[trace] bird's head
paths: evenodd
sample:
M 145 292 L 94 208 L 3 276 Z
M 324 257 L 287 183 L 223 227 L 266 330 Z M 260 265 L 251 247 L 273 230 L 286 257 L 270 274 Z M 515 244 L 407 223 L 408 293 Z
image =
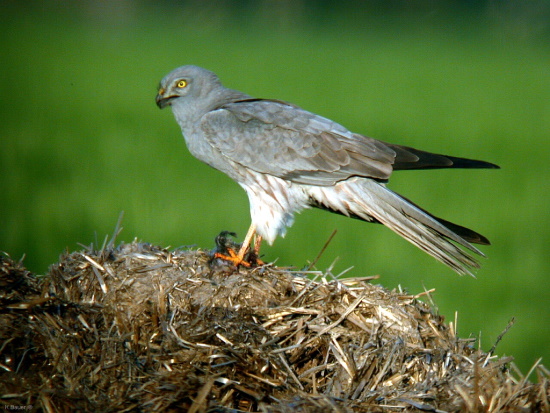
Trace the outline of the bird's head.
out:
M 178 101 L 182 102 L 204 97 L 214 89 L 220 87 L 220 83 L 217 76 L 212 72 L 196 66 L 189 65 L 177 68 L 164 77 L 160 82 L 156 99 L 156 103 L 161 109 Z

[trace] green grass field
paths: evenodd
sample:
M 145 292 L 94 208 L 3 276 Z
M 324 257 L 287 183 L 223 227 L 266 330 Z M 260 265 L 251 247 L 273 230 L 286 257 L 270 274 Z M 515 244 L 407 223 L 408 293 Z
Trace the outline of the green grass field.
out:
M 494 245 L 482 248 L 488 256 L 476 279 L 460 277 L 385 228 L 317 211 L 303 211 L 285 238 L 263 248 L 265 260 L 300 267 L 313 260 L 334 229 L 339 231 L 316 267 L 326 269 L 336 258 L 335 274 L 352 266 L 349 276 L 381 275 L 379 283 L 389 288 L 400 286 L 414 294 L 435 287 L 434 300 L 450 322 L 457 311 L 459 335 L 480 337 L 482 349 L 488 350 L 513 316 L 517 322 L 497 348 L 497 355 L 513 355 L 524 373 L 540 357 L 550 366 L 550 257 L 549 171 L 550 145 L 550 52 L 548 31 L 532 29 L 530 23 L 510 25 L 477 10 L 460 17 L 421 11 L 365 15 L 346 11 L 293 14 L 245 9 L 238 15 L 212 8 L 136 6 L 131 3 L 105 11 L 91 2 L 84 6 L 39 6 L 32 10 L 2 5 L 0 164 L 0 249 L 17 259 L 26 254 L 25 262 L 30 270 L 42 275 L 64 250 L 102 241 L 113 229 L 121 210 L 125 213 L 120 240 L 139 239 L 164 246 L 213 248 L 213 238 L 222 230 L 233 230 L 243 237 L 249 225 L 248 199 L 238 184 L 189 156 L 170 110 L 159 111 L 154 102 L 158 81 L 171 69 L 184 64 L 198 64 L 218 73 L 225 85 L 257 96 L 286 100 L 339 122 L 354 131 L 380 139 L 445 154 L 482 159 L 500 164 L 502 170 L 438 171 L 405 171 L 394 174 L 389 186 L 442 218 L 473 228 L 490 238 Z

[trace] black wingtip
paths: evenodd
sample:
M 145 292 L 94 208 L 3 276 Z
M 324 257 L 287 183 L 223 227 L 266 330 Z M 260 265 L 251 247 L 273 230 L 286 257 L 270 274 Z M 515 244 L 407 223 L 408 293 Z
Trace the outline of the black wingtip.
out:
M 434 216 L 435 219 L 443 225 L 467 241 L 471 243 L 482 245 L 492 245 L 488 238 L 470 229 L 443 219 Z
M 500 169 L 500 167 L 494 163 L 478 160 L 432 153 L 405 146 L 391 144 L 382 142 L 387 146 L 395 151 L 395 160 L 393 166 L 393 170 L 432 169 L 460 168 L 467 169 Z
M 498 165 L 490 163 L 486 163 L 491 166 L 487 166 L 488 169 L 500 169 L 502 168 Z
M 500 166 L 489 162 L 464 158 L 459 158 L 457 157 L 445 156 L 450 159 L 453 163 L 452 167 L 457 168 L 469 168 L 490 169 L 500 169 Z

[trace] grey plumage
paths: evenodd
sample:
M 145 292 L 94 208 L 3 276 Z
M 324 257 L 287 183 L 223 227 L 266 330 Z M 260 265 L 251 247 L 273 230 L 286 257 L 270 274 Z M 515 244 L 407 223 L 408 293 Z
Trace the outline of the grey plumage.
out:
M 385 185 L 394 170 L 408 169 L 455 168 L 499 168 L 495 165 L 486 162 L 429 153 L 411 148 L 387 143 L 353 133 L 337 123 L 282 101 L 253 98 L 243 93 L 223 87 L 215 74 L 196 66 L 184 66 L 174 70 L 161 80 L 156 101 L 160 108 L 170 105 L 191 153 L 200 160 L 228 175 L 242 186 L 249 196 L 252 220 L 256 233 L 271 243 L 291 225 L 295 213 L 305 208 L 316 207 L 370 222 L 382 223 L 415 245 L 461 274 L 469 274 L 480 265 L 467 250 L 479 255 L 484 255 L 470 243 L 489 244 L 488 240 L 476 232 L 436 217 L 390 190 Z

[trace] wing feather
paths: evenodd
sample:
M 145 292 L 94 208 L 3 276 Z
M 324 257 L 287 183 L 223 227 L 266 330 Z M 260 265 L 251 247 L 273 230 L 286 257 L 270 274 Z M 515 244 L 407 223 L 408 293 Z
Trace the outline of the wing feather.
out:
M 268 174 L 297 183 L 325 186 L 330 186 L 354 176 L 370 178 L 386 182 L 394 170 L 411 169 L 456 168 L 498 168 L 498 166 L 487 162 L 430 153 L 412 148 L 388 143 L 350 132 L 340 124 L 302 109 L 298 107 L 278 100 L 245 99 L 227 103 L 203 116 L 201 123 L 202 130 L 212 146 L 232 161 L 258 172 Z
M 387 181 L 392 171 L 392 164 L 395 158 L 395 151 L 380 141 L 352 133 L 337 123 L 294 106 L 278 101 L 252 99 L 226 104 L 202 117 L 201 127 L 206 137 L 221 153 L 232 161 L 259 172 L 290 180 L 297 183 L 328 186 L 355 175 Z

